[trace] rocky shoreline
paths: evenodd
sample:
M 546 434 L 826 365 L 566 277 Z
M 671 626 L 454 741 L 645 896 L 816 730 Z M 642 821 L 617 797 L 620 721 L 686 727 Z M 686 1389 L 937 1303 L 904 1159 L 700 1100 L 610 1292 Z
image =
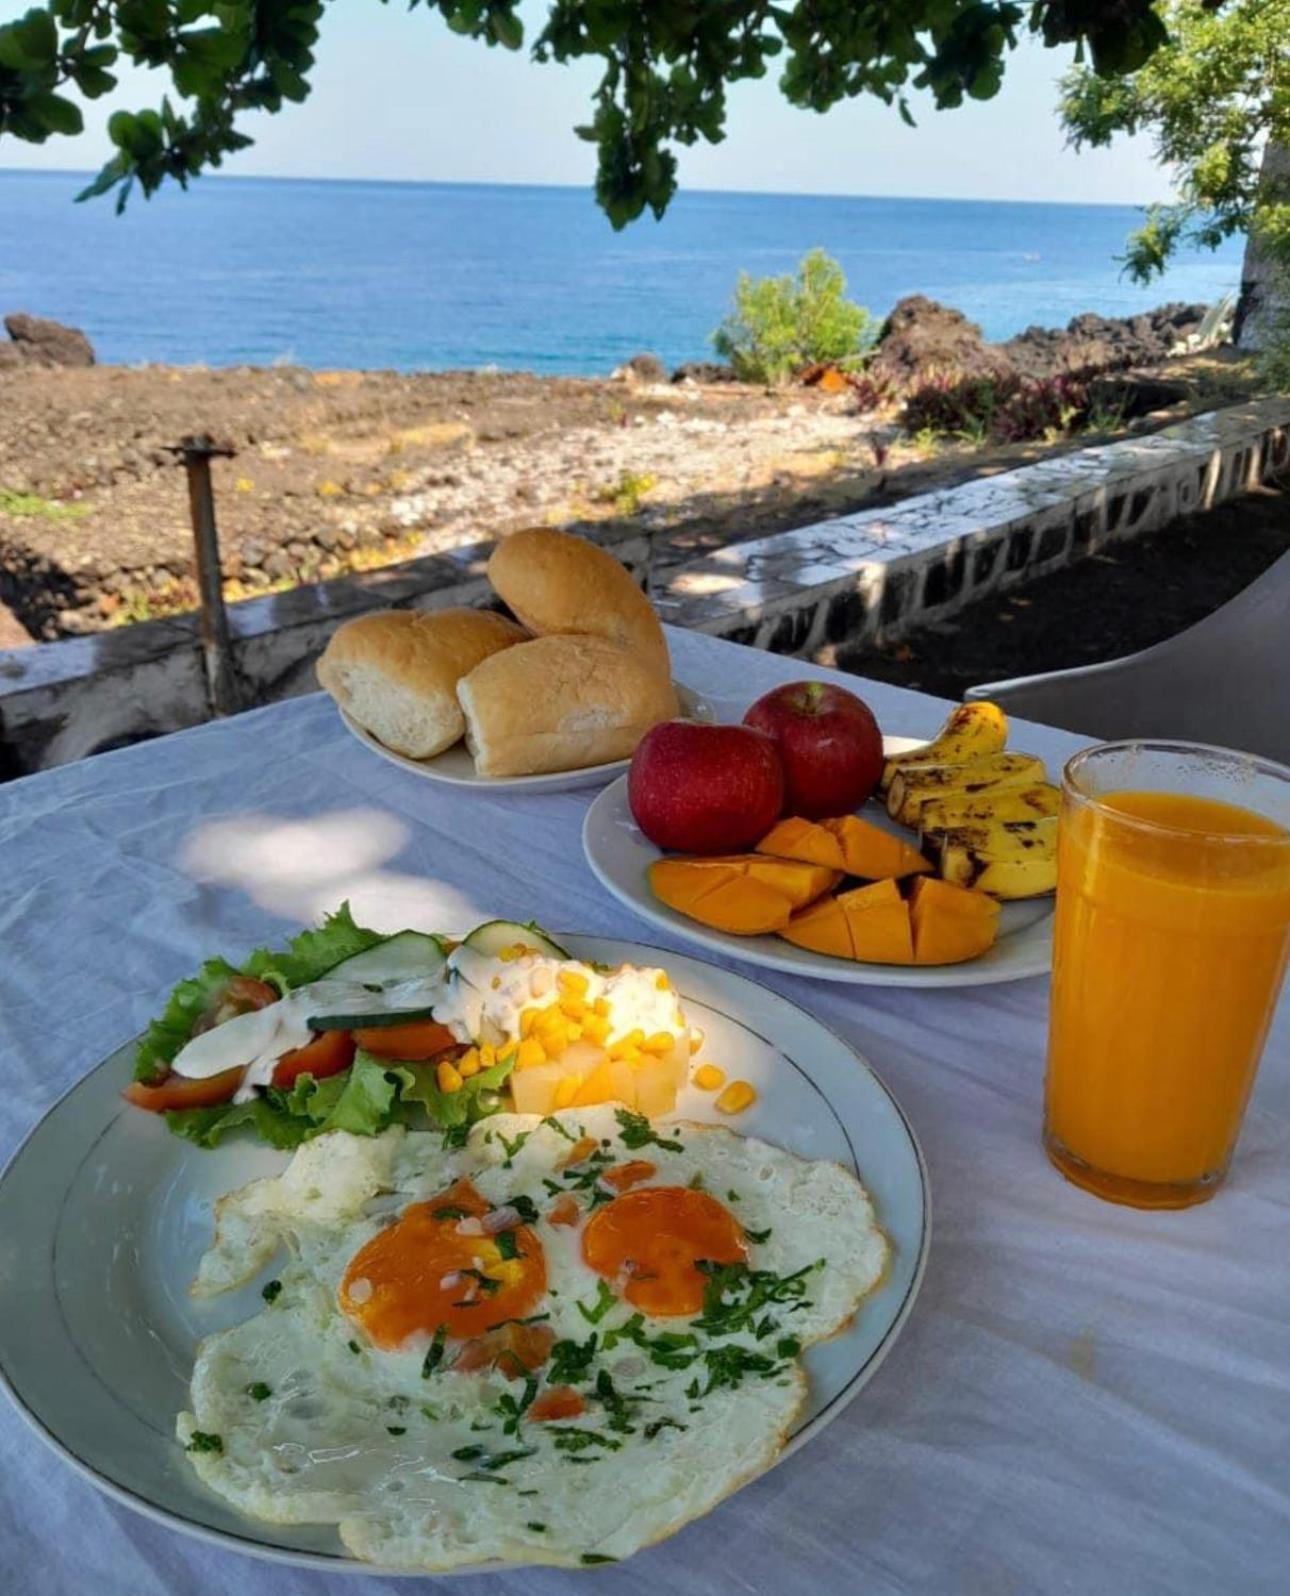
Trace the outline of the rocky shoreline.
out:
M 237 456 L 214 467 L 228 596 L 233 599 L 453 548 L 533 523 L 580 528 L 625 521 L 651 532 L 661 568 L 706 549 L 917 492 L 1036 452 L 910 442 L 894 419 L 901 396 L 931 372 L 1013 376 L 1028 381 L 1070 372 L 1146 372 L 1141 409 L 1219 402 L 1212 395 L 1248 382 L 1236 364 L 1213 358 L 1209 376 L 1180 354 L 1196 336 L 1205 307 L 1176 305 L 1124 321 L 1080 316 L 1063 332 L 1033 328 L 1004 344 L 987 344 L 961 314 L 916 297 L 896 307 L 868 370 L 881 385 L 880 403 L 868 403 L 836 372 L 810 385 L 769 391 L 732 382 L 722 368 L 694 363 L 671 374 L 644 356 L 608 379 L 546 378 L 503 372 L 418 373 L 98 366 L 85 335 L 28 317 L 7 317 L 10 342 L 0 342 L 0 603 L 12 612 L 0 646 L 89 632 L 193 607 L 196 598 L 185 488 L 166 446 L 195 431 L 229 440 Z

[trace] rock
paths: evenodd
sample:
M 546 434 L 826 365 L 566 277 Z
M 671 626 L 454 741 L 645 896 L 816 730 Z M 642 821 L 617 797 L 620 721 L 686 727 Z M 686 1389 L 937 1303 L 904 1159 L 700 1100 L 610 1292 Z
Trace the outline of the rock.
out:
M 275 550 L 266 557 L 261 563 L 261 568 L 268 577 L 275 580 L 289 577 L 294 574 L 293 564 L 289 557 L 281 550 Z
M 926 381 L 932 374 L 971 377 L 1005 373 L 1012 368 L 1006 354 L 984 341 L 979 327 L 959 312 L 920 295 L 910 295 L 899 301 L 880 329 L 876 351 L 865 370 L 876 379 L 906 390 Z
M 13 650 L 31 645 L 36 641 L 19 621 L 14 613 L 4 604 L 0 602 L 0 650 Z
M 1117 319 L 1089 313 L 1072 318 L 1065 330 L 1032 327 L 996 347 L 1023 378 L 1042 379 L 1062 373 L 1092 374 L 1157 363 L 1167 357 L 1198 329 L 1208 307 L 1175 302 L 1129 318 Z
M 658 357 L 650 353 L 640 353 L 632 357 L 612 373 L 611 380 L 622 381 L 630 383 L 662 383 L 668 380 L 667 370 Z
M 85 367 L 95 364 L 94 351 L 86 335 L 78 329 L 70 328 L 56 322 L 20 313 L 5 316 L 4 324 L 14 345 L 18 347 L 22 359 L 29 363 L 49 367 Z
M 1194 396 L 1193 386 L 1185 381 L 1146 374 L 1126 373 L 1105 373 L 1093 378 L 1088 387 L 1089 405 L 1127 420 L 1169 408 Z
M 692 361 L 683 363 L 674 369 L 671 378 L 672 384 L 689 383 L 704 385 L 732 383 L 738 380 L 732 368 L 724 363 L 704 361 Z

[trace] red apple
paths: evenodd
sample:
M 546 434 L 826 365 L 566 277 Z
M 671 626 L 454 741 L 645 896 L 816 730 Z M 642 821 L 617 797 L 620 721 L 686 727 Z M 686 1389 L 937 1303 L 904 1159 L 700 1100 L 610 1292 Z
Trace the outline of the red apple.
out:
M 819 680 L 786 684 L 757 699 L 744 716 L 744 724 L 770 735 L 777 743 L 786 781 L 786 812 L 810 819 L 848 814 L 865 803 L 880 779 L 884 763 L 882 735 L 871 711 L 858 696 L 842 688 Z
M 747 848 L 768 832 L 783 812 L 784 778 L 774 740 L 760 732 L 740 725 L 713 725 L 674 719 L 655 726 L 638 744 L 629 770 L 628 795 L 633 816 L 645 835 L 660 848 L 695 853 L 722 853 Z

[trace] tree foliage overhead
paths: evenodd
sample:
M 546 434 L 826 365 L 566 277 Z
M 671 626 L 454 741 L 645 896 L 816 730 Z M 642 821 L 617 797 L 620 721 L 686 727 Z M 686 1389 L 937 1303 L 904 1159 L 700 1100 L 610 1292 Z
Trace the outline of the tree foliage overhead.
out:
M 576 131 L 598 147 L 597 199 L 618 228 L 649 208 L 661 216 L 676 188 L 676 146 L 723 139 L 728 86 L 780 66 L 780 89 L 793 105 L 822 112 L 842 100 L 870 93 L 909 116 L 908 90 L 926 89 L 940 108 L 994 96 L 1002 80 L 1005 58 L 1025 30 L 1049 45 L 1073 44 L 1085 51 L 1095 73 L 1132 73 L 1164 42 L 1166 33 L 1149 0 L 799 0 L 552 0 L 530 50 L 537 61 L 596 58 L 604 65 L 589 124 Z M 159 108 L 113 114 L 108 131 L 116 152 L 86 194 L 115 193 L 120 208 L 135 185 L 149 195 L 169 178 L 182 184 L 252 142 L 243 129 L 246 115 L 306 99 L 324 5 L 307 0 L 49 0 L 0 30 L 0 133 L 36 142 L 83 129 L 82 111 L 73 95 L 93 100 L 117 87 L 114 70 L 122 60 L 161 71 L 171 85 Z M 526 42 L 519 0 L 419 0 L 459 34 L 514 51 Z
M 1269 180 L 1268 146 L 1290 145 L 1290 0 L 1236 0 L 1219 8 L 1205 0 L 1167 0 L 1160 8 L 1169 39 L 1137 73 L 1101 75 L 1077 68 L 1064 79 L 1060 114 L 1075 145 L 1107 146 L 1119 134 L 1151 133 L 1158 158 L 1173 174 L 1179 197 L 1175 203 L 1150 207 L 1145 225 L 1130 237 L 1124 264 L 1135 279 L 1145 283 L 1162 272 L 1181 241 L 1213 248 L 1231 235 L 1248 233 L 1290 270 L 1290 193 Z

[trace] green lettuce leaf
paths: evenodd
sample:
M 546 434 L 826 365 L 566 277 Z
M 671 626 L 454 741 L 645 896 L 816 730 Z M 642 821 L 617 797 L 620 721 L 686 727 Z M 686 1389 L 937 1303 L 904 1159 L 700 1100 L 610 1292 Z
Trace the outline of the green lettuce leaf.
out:
M 514 1054 L 506 1059 L 466 1080 L 456 1093 L 444 1093 L 438 1088 L 434 1065 L 408 1066 L 407 1071 L 414 1079 L 402 1088 L 401 1099 L 404 1104 L 419 1104 L 426 1112 L 433 1124 L 442 1129 L 470 1124 L 496 1111 L 499 1105 L 491 1099 L 504 1085 L 514 1067 Z
M 341 962 L 388 940 L 388 935 L 357 925 L 347 901 L 327 916 L 320 927 L 304 931 L 291 939 L 285 951 L 256 950 L 243 968 L 245 973 L 264 979 L 276 974 L 292 989 L 319 979 Z
M 213 1148 L 231 1131 L 249 1127 L 259 1139 L 276 1148 L 287 1150 L 297 1147 L 310 1133 L 310 1121 L 292 1116 L 265 1096 L 242 1104 L 225 1104 L 208 1107 L 168 1111 L 164 1116 L 170 1130 L 204 1148 Z
M 136 1050 L 134 1080 L 147 1082 L 165 1074 L 170 1063 L 192 1035 L 193 1027 L 210 1002 L 237 971 L 223 958 L 214 958 L 204 963 L 197 975 L 182 981 L 175 987 L 161 1016 L 151 1022 Z

